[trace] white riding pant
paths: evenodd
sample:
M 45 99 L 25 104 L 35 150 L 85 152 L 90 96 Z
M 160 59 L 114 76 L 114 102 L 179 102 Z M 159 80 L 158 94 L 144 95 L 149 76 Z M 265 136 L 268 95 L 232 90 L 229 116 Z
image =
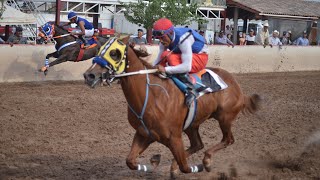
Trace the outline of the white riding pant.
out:
M 92 30 L 85 29 L 85 33 L 84 37 L 92 37 L 94 33 L 94 28 L 90 29 Z M 78 29 L 74 29 L 76 30 L 74 30 L 72 31 L 78 33 L 82 31 Z

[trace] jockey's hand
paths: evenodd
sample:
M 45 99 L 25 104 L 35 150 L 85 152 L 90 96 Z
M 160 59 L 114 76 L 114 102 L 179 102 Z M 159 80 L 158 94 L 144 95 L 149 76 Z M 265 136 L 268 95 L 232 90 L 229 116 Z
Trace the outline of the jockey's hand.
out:
M 130 42 L 132 43 L 129 43 L 129 46 L 133 48 L 135 47 L 135 43 L 134 42 Z
M 75 35 L 77 35 L 77 33 L 75 32 L 70 32 L 70 34 L 74 36 Z
M 165 73 L 165 67 L 161 65 L 157 65 L 156 67 L 160 73 Z

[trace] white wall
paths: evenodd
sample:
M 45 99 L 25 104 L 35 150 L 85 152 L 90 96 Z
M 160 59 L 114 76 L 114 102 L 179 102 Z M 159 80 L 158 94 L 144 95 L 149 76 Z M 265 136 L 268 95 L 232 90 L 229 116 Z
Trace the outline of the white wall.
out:
M 237 46 L 233 48 L 225 46 L 218 46 L 214 45 L 209 47 L 209 61 L 208 66 L 213 67 L 221 67 L 233 73 L 279 72 L 290 71 L 303 71 L 320 70 L 320 47 L 307 47 L 287 46 L 280 50 L 276 47 L 272 48 L 268 47 L 264 48 L 261 46 Z M 12 82 L 35 81 L 58 80 L 82 80 L 83 76 L 82 75 L 91 64 L 91 60 L 80 62 L 66 62 L 49 68 L 49 72 L 47 76 L 38 71 L 44 64 L 45 55 L 54 51 L 55 51 L 54 46 L 50 45 L 16 45 L 12 47 L 8 45 L 0 45 L 0 52 L 1 56 L 0 63 L 0 82 Z M 151 60 L 155 59 L 158 51 L 158 46 L 147 46 L 148 50 L 153 53 Z

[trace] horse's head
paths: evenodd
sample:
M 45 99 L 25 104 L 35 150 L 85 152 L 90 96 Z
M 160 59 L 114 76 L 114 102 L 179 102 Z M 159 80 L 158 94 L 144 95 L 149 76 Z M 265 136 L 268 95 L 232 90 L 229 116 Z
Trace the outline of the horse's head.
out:
M 54 24 L 48 23 L 45 24 L 39 28 L 39 29 L 41 33 L 39 33 L 39 36 L 43 36 L 43 35 L 48 38 L 51 39 L 55 34 L 55 28 Z
M 60 35 L 64 34 L 68 34 L 68 31 L 62 28 L 55 24 L 53 24 L 48 22 L 48 23 L 45 24 L 39 28 L 39 29 L 41 33 L 39 33 L 39 36 L 43 36 L 43 35 L 48 39 L 54 38 Z
M 86 84 L 93 88 L 99 83 L 106 82 L 109 84 L 114 80 L 114 75 L 123 73 L 128 65 L 127 57 L 129 36 L 123 39 L 113 38 L 109 39 L 100 49 L 98 55 L 93 59 L 93 63 L 91 67 L 84 73 L 84 77 Z

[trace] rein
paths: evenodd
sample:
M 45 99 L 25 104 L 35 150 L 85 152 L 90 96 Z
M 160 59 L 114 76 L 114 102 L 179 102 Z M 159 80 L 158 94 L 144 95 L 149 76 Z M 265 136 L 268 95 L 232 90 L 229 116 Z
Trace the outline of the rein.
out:
M 158 72 L 158 70 L 156 69 L 149 69 L 145 70 L 141 70 L 133 72 L 121 74 L 115 75 L 111 75 L 112 78 L 115 77 L 113 78 L 122 77 L 135 75 L 142 74 L 152 74 Z
M 122 74 L 121 75 L 129 76 L 131 75 L 142 74 L 146 74 L 146 94 L 143 107 L 141 111 L 140 116 L 130 105 L 128 101 L 128 106 L 130 109 L 132 113 L 134 113 L 137 118 L 138 118 L 142 125 L 148 135 L 149 136 L 151 137 L 150 131 L 149 130 L 145 124 L 143 120 L 144 112 L 145 114 L 145 109 L 146 109 L 149 96 L 149 92 L 150 86 L 158 86 L 162 88 L 165 92 L 168 97 L 169 97 L 169 95 L 165 88 L 157 84 L 151 84 L 150 81 L 149 75 L 150 73 L 154 73 L 158 71 L 157 69 L 151 69 L 149 70 L 145 69 L 147 70 L 142 70 L 130 73 Z M 118 76 L 121 77 L 125 77 L 123 76 Z
M 64 34 L 62 35 L 58 35 L 60 36 L 51 37 L 54 39 L 56 39 L 64 37 L 71 35 L 72 34 Z

